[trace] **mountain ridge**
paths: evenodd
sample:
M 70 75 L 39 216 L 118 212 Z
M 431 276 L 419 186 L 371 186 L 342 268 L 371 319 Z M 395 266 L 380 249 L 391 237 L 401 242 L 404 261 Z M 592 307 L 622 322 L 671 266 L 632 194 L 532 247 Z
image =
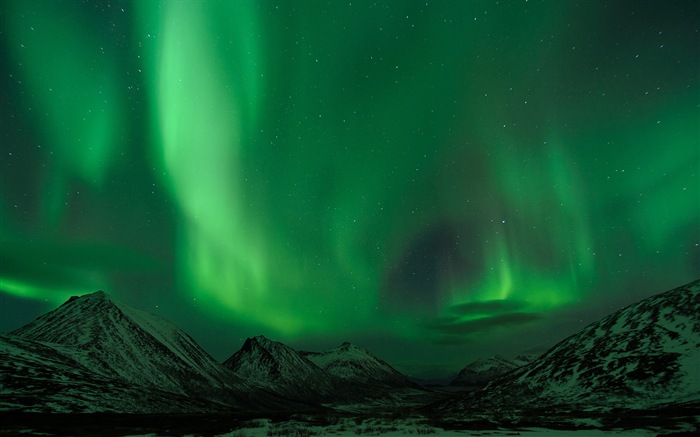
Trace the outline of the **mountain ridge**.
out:
M 251 338 L 247 338 L 242 347 L 221 364 L 237 375 L 264 387 L 268 387 L 283 395 L 317 402 L 329 399 L 339 384 L 335 379 L 298 352 L 283 343 L 271 340 L 262 335 Z
M 368 351 L 349 342 L 343 342 L 339 347 L 322 352 L 301 351 L 301 354 L 327 372 L 343 380 L 359 384 L 378 384 L 386 387 L 424 389 L 419 385 L 413 382 L 386 362 Z
M 41 342 L 23 339 L 5 334 L 0 334 L 0 374 L 4 376 L 0 385 L 0 411 L 32 412 L 37 413 L 83 413 L 106 412 L 129 413 L 176 413 L 185 411 L 202 413 L 220 411 L 224 408 L 221 404 L 200 400 L 154 388 L 147 390 L 140 386 L 121 379 L 106 377 L 92 371 L 59 350 Z
M 537 356 L 532 356 L 518 355 L 515 359 L 511 360 L 505 358 L 500 355 L 489 357 L 476 360 L 464 367 L 450 383 L 451 386 L 465 386 L 470 387 L 481 386 L 534 360 Z
M 247 339 L 242 348 L 223 363 L 219 363 L 206 353 L 190 336 L 169 321 L 117 301 L 103 290 L 81 296 L 73 296 L 55 309 L 46 313 L 2 338 L 0 342 L 0 354 L 12 360 L 25 362 L 33 375 L 44 375 L 41 384 L 56 392 L 71 390 L 75 395 L 57 397 L 61 402 L 52 402 L 49 411 L 65 411 L 60 403 L 71 404 L 74 411 L 173 412 L 178 401 L 186 411 L 213 411 L 229 408 L 244 410 L 304 410 L 321 408 L 325 405 L 349 404 L 364 399 L 380 399 L 390 395 L 385 384 L 374 386 L 367 379 L 361 384 L 338 377 L 322 369 L 302 354 L 285 345 L 262 336 Z M 24 403 L 42 403 L 39 398 L 47 389 L 24 390 L 24 386 L 31 387 L 21 366 L 4 366 L 3 371 L 10 381 L 0 392 L 7 402 L 0 400 L 0 409 L 22 408 L 20 399 L 35 399 Z M 341 349 L 356 351 L 355 356 L 372 357 L 371 362 L 382 363 L 401 378 L 405 378 L 388 365 L 371 354 L 346 342 Z M 54 361 L 54 373 L 67 382 L 50 379 L 40 369 L 42 361 Z M 79 389 L 81 378 L 87 391 L 97 390 L 98 385 L 106 387 L 106 396 L 96 398 Z M 140 399 L 152 399 L 152 406 L 137 406 Z M 80 399 L 95 398 L 92 405 Z M 362 367 L 363 363 L 355 362 L 355 367 Z M 114 398 L 130 400 L 122 402 Z
M 103 291 L 99 291 L 78 297 L 72 297 L 53 311 L 44 314 L 28 324 L 12 332 L 11 336 L 44 344 L 79 363 L 102 378 L 121 381 L 150 390 L 166 391 L 176 395 L 225 405 L 230 409 L 253 410 L 273 407 L 281 409 L 299 408 L 298 401 L 284 398 L 265 389 L 251 384 L 228 370 L 210 356 L 186 333 L 170 322 L 157 316 L 120 303 Z
M 519 357 L 514 361 L 492 356 L 496 364 L 507 362 L 517 366 L 473 392 L 439 400 L 448 394 L 429 393 L 372 353 L 348 342 L 324 352 L 303 352 L 262 336 L 248 338 L 240 349 L 222 364 L 215 361 L 188 335 L 167 320 L 116 302 L 103 290 L 71 299 L 12 333 L 0 335 L 0 372 L 3 377 L 0 387 L 0 410 L 10 411 L 117 412 L 193 412 L 247 410 L 281 411 L 318 409 L 328 407 L 345 411 L 372 411 L 378 408 L 402 408 L 421 405 L 427 410 L 444 413 L 516 410 L 526 408 L 569 408 L 573 411 L 619 408 L 652 409 L 670 405 L 700 405 L 700 295 L 700 279 L 679 287 L 650 297 L 616 311 L 553 346 L 539 358 L 518 368 L 529 357 Z M 487 371 L 494 368 L 488 359 L 472 363 L 474 370 Z M 431 396 L 435 403 L 425 406 Z
M 452 412 L 495 408 L 518 409 L 525 405 L 545 407 L 567 405 L 577 408 L 651 408 L 669 403 L 700 402 L 700 336 L 700 279 L 642 300 L 619 310 L 589 325 L 582 330 L 558 343 L 536 360 L 489 383 L 485 387 L 454 399 L 439 402 L 432 408 Z
M 93 371 L 108 377 L 117 377 L 143 385 L 156 387 L 180 394 L 194 394 L 200 386 L 224 387 L 229 383 L 241 383 L 221 370 L 217 362 L 198 346 L 191 337 L 166 320 L 117 302 L 102 290 L 79 297 L 71 298 L 61 306 L 11 333 L 20 338 L 48 343 L 61 347 L 67 353 Z

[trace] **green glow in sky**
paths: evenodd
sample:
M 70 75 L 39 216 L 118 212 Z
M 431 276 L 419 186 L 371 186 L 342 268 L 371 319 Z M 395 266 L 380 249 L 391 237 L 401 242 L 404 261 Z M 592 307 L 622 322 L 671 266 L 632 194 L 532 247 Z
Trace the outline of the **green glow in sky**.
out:
M 214 354 L 229 355 L 239 337 L 261 333 L 303 346 L 351 340 L 369 343 L 405 369 L 415 371 L 512 349 L 541 347 L 622 305 L 696 278 L 700 272 L 700 55 L 698 2 L 478 1 L 389 2 L 183 1 L 67 3 L 9 0 L 2 13 L 2 155 L 0 288 L 6 300 L 59 302 L 68 294 L 104 289 L 131 303 L 167 316 L 203 341 Z M 420 363 L 407 345 L 422 345 L 432 358 Z

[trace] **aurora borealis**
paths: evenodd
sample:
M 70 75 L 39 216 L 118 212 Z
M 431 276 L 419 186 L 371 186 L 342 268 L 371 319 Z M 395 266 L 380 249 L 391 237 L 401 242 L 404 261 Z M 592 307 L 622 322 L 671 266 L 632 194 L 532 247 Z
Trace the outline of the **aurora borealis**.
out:
M 698 278 L 700 269 L 700 4 L 695 1 L 207 1 L 61 2 L 14 0 L 0 5 L 2 77 L 0 319 L 2 331 L 14 329 L 75 295 L 103 289 L 125 302 L 173 320 L 220 360 L 241 346 L 244 337 L 262 334 L 301 348 L 325 348 L 347 340 L 361 344 L 409 374 L 456 371 L 473 358 L 545 348 L 621 306 Z

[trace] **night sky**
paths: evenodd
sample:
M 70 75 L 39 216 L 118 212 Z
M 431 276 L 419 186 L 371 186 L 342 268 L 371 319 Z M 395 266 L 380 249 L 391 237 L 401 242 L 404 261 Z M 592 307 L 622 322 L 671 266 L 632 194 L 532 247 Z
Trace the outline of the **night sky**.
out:
M 171 319 L 220 361 L 239 349 L 246 336 L 262 334 L 301 349 L 327 349 L 347 340 L 363 346 L 410 375 L 446 375 L 483 356 L 539 352 L 621 306 L 700 278 L 700 1 L 327 1 L 3 1 L 0 6 L 1 77 L 0 330 L 11 331 L 75 295 L 103 289 L 120 301 Z

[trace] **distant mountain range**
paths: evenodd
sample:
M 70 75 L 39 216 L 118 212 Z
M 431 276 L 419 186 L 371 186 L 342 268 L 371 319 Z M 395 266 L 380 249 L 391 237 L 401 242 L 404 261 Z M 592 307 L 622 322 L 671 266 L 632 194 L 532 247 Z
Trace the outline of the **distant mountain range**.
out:
M 193 339 L 170 322 L 120 303 L 102 291 L 74 298 L 11 334 L 0 334 L 0 411 L 37 412 L 74 412 L 171 413 L 253 411 L 304 411 L 329 408 L 358 411 L 425 405 L 426 412 L 451 414 L 569 406 L 574 411 L 619 408 L 659 408 L 677 404 L 700 405 L 700 280 L 626 307 L 562 341 L 539 358 L 521 357 L 511 361 L 498 356 L 474 362 L 462 370 L 452 385 L 484 385 L 469 393 L 457 395 L 427 391 L 369 352 L 347 342 L 326 352 L 302 352 L 261 336 L 247 339 L 239 351 L 221 364 L 208 355 Z
M 410 381 L 387 363 L 365 350 L 346 342 L 339 347 L 322 353 L 297 351 L 279 342 L 270 340 L 261 335 L 253 338 L 248 338 L 241 349 L 224 362 L 223 366 L 229 369 L 235 374 L 284 396 L 313 403 L 353 403 L 369 398 L 388 396 L 390 392 L 425 389 Z
M 456 378 L 449 384 L 453 386 L 459 386 L 476 387 L 481 386 L 507 373 L 525 365 L 537 358 L 537 355 L 520 355 L 513 360 L 509 360 L 499 355 L 491 357 L 477 360 L 468 365 L 460 371 Z
M 311 401 L 322 401 L 332 399 L 338 388 L 340 382 L 299 353 L 290 347 L 278 342 L 270 340 L 261 335 L 256 337 L 247 339 L 242 348 L 225 361 L 223 365 L 237 375 L 264 387 L 268 388 L 291 398 L 294 397 Z
M 115 301 L 105 292 L 99 291 L 79 297 L 73 297 L 56 309 L 11 333 L 0 337 L 0 352 L 2 379 L 0 386 L 0 410 L 55 412 L 174 412 L 250 410 L 306 410 L 316 408 L 325 403 L 357 403 L 367 398 L 389 396 L 388 390 L 416 390 L 421 389 L 390 366 L 363 349 L 347 344 L 329 353 L 328 369 L 322 368 L 292 348 L 261 336 L 246 340 L 242 348 L 222 364 L 213 359 L 188 335 L 166 320 Z M 335 371 L 343 366 L 353 369 L 351 373 Z
M 491 382 L 481 389 L 435 404 L 432 408 L 446 412 L 517 410 L 524 408 L 569 406 L 574 410 L 625 408 L 639 409 L 658 408 L 672 404 L 700 404 L 700 279 L 683 286 L 648 298 L 627 307 L 588 326 L 578 333 L 560 342 L 539 358 Z
M 341 346 L 321 353 L 317 352 L 300 352 L 307 358 L 328 373 L 344 381 L 351 383 L 398 389 L 406 388 L 423 389 L 419 385 L 411 381 L 384 361 L 378 358 L 369 352 L 345 341 Z
M 99 291 L 80 297 L 73 297 L 56 309 L 2 338 L 0 355 L 3 359 L 3 386 L 0 392 L 0 409 L 15 406 L 18 397 L 24 399 L 21 409 L 36 409 L 61 410 L 70 404 L 75 411 L 119 411 L 160 412 L 163 404 L 172 405 L 167 411 L 182 409 L 200 411 L 212 411 L 224 409 L 239 409 L 298 408 L 297 404 L 260 388 L 229 371 L 210 356 L 189 336 L 171 323 L 161 318 L 114 301 L 106 292 Z M 105 386 L 125 388 L 112 396 L 104 395 L 105 405 L 91 401 L 98 391 L 88 384 L 83 391 L 80 384 L 93 381 L 108 382 Z M 44 392 L 41 384 L 52 384 L 56 403 L 43 398 Z M 47 376 L 40 385 L 29 383 L 32 374 Z M 46 362 L 56 367 L 57 373 L 46 374 Z M 150 403 L 139 402 L 148 393 L 147 397 L 159 399 Z M 172 399 L 174 395 L 182 405 L 178 407 Z M 193 402 L 180 402 L 184 398 Z

